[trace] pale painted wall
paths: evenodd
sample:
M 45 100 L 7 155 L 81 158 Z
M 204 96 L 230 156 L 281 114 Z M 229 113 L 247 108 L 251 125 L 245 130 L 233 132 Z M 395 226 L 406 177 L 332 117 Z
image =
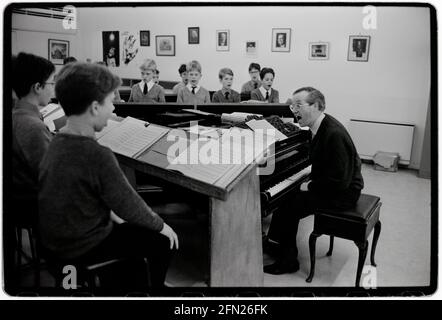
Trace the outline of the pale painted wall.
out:
M 232 68 L 235 74 L 234 87 L 238 90 L 243 82 L 248 80 L 247 65 L 254 60 L 264 66 L 272 66 L 276 72 L 274 87 L 280 91 L 281 101 L 285 101 L 296 88 L 307 85 L 317 87 L 325 94 L 328 112 L 347 125 L 350 118 L 359 118 L 386 121 L 414 123 L 416 127 L 411 166 L 417 168 L 420 161 L 430 85 L 430 35 L 429 10 L 424 8 L 410 8 L 384 7 L 378 8 L 377 30 L 363 30 L 362 25 L 362 7 L 181 7 L 129 8 L 79 8 L 79 28 L 75 36 L 73 52 L 77 52 L 77 58 L 83 59 L 102 60 L 102 31 L 131 31 L 137 34 L 139 30 L 151 30 L 151 47 L 141 47 L 136 60 L 127 67 L 116 68 L 115 72 L 122 77 L 138 77 L 138 63 L 145 58 L 155 59 L 161 72 L 160 78 L 164 80 L 178 80 L 177 70 L 179 65 L 192 59 L 198 59 L 204 68 L 201 84 L 210 90 L 216 90 L 220 87 L 217 76 L 219 69 L 226 66 Z M 371 35 L 371 46 L 368 62 L 347 62 L 349 35 Z M 287 53 L 270 52 L 272 28 L 292 28 L 291 51 Z M 159 57 L 155 55 L 155 35 L 176 35 L 176 57 Z M 330 42 L 330 59 L 326 61 L 308 61 L 308 42 L 325 41 Z M 231 44 L 229 52 L 216 52 L 215 47 L 215 30 L 230 29 Z M 187 44 L 187 27 L 200 26 L 200 45 Z M 258 55 L 252 58 L 245 56 L 245 40 L 258 40 Z
M 14 55 L 21 51 L 32 53 L 43 57 L 48 58 L 48 40 L 51 39 L 65 40 L 69 41 L 70 49 L 70 55 L 75 56 L 80 56 L 78 41 L 77 30 L 67 29 L 63 28 L 61 20 L 51 19 L 33 16 L 27 16 L 19 14 L 12 14 L 12 35 L 11 40 L 12 44 L 11 48 Z M 62 66 L 56 65 L 56 70 L 59 70 Z

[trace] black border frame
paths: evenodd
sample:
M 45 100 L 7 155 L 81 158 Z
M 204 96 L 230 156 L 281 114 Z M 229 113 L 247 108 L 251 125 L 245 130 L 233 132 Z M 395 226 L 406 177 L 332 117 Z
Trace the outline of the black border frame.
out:
M 221 3 L 193 3 L 189 2 L 171 3 L 143 3 L 135 2 L 115 3 L 109 2 L 97 3 L 89 2 L 79 3 L 59 2 L 56 6 L 73 5 L 79 8 L 86 7 L 134 7 L 138 6 L 153 7 L 199 6 L 199 7 L 228 5 L 233 7 L 250 6 L 309 6 L 326 7 L 330 6 L 349 7 L 360 7 L 370 5 L 378 7 L 409 7 L 428 8 L 430 13 L 431 69 L 430 80 L 431 137 L 431 234 L 430 282 L 428 286 L 396 287 L 379 287 L 375 289 L 369 289 L 349 287 L 296 287 L 258 288 L 254 287 L 240 288 L 167 288 L 157 291 L 148 292 L 139 296 L 184 297 L 265 297 L 269 298 L 330 297 L 418 297 L 434 294 L 437 289 L 438 267 L 438 228 L 439 224 L 438 209 L 438 81 L 437 73 L 438 67 L 437 25 L 436 10 L 434 6 L 428 3 L 406 2 L 352 2 L 346 3 L 330 2 L 326 3 L 322 2 L 314 3 L 307 2 L 293 3 Z M 10 183 L 12 179 L 12 166 L 10 155 L 12 148 L 12 116 L 9 108 L 12 104 L 10 75 L 12 71 L 11 58 L 5 57 L 3 61 L 3 106 L 3 141 L 3 212 L 13 212 Z M 54 3 L 12 3 L 5 7 L 3 24 L 4 30 L 3 52 L 11 52 L 11 21 L 13 8 L 34 7 L 54 7 Z M 86 293 L 77 295 L 52 288 L 42 289 L 38 292 L 23 292 L 12 286 L 8 277 L 3 274 L 3 288 L 7 294 L 17 296 L 67 296 L 88 297 L 93 295 Z M 5 232 L 5 221 L 8 221 L 7 215 L 3 215 L 3 236 Z M 278 302 L 272 300 L 272 304 Z M 125 293 L 121 297 L 126 297 Z

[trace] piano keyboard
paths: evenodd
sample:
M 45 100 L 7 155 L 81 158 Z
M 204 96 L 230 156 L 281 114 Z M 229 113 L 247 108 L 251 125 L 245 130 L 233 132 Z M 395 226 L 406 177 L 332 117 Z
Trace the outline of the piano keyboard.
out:
M 311 165 L 309 165 L 309 166 L 300 171 L 293 175 L 280 182 L 266 190 L 266 194 L 267 193 L 272 197 L 284 190 L 291 185 L 295 183 L 308 174 L 310 174 L 311 170 Z

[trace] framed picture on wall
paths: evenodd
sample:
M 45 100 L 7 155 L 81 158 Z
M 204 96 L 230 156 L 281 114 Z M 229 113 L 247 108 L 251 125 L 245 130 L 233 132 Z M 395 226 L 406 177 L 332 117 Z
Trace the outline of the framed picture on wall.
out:
M 290 52 L 291 28 L 273 28 L 272 31 L 272 42 L 271 47 L 273 52 Z
M 247 41 L 246 42 L 246 54 L 252 56 L 257 54 L 257 41 L 255 40 L 249 40 Z
M 216 50 L 219 51 L 229 51 L 230 38 L 229 31 L 230 30 L 217 30 L 216 33 Z
M 188 30 L 188 44 L 199 44 L 200 34 L 200 32 L 199 27 L 189 27 Z
M 314 43 L 309 43 L 309 59 L 312 60 L 328 60 L 329 58 L 329 43 L 327 42 L 312 42 Z
M 370 36 L 359 36 L 353 35 L 349 37 L 348 56 L 348 61 L 356 61 L 367 62 L 368 60 L 370 44 Z
M 140 31 L 140 46 L 150 46 L 150 31 Z
M 69 56 L 69 41 L 63 40 L 52 39 L 48 39 L 48 55 L 49 59 L 53 64 L 58 65 L 63 65 L 63 60 L 67 57 Z
M 175 36 L 171 35 L 158 35 L 160 36 L 156 36 L 156 55 L 159 56 L 175 56 Z
M 120 42 L 119 31 L 102 31 L 103 53 L 103 60 L 107 66 L 112 67 L 118 67 L 120 64 Z

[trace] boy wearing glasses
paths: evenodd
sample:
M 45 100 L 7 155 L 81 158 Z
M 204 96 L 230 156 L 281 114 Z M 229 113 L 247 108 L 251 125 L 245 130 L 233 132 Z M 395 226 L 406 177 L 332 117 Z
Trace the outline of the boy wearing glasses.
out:
M 242 85 L 241 92 L 241 93 L 248 94 L 249 94 L 254 90 L 260 87 L 261 86 L 260 75 L 261 68 L 259 64 L 257 63 L 251 63 L 249 66 L 249 73 L 251 80 Z
M 24 219 L 33 221 L 35 211 L 37 207 L 39 165 L 48 148 L 52 135 L 44 123 L 40 113 L 39 108 L 46 106 L 54 95 L 54 83 L 55 67 L 51 62 L 41 57 L 21 52 L 13 61 L 13 78 L 12 85 L 18 99 L 12 110 L 12 158 L 13 192 L 14 204 L 24 207 L 15 209 L 17 215 L 22 214 Z

